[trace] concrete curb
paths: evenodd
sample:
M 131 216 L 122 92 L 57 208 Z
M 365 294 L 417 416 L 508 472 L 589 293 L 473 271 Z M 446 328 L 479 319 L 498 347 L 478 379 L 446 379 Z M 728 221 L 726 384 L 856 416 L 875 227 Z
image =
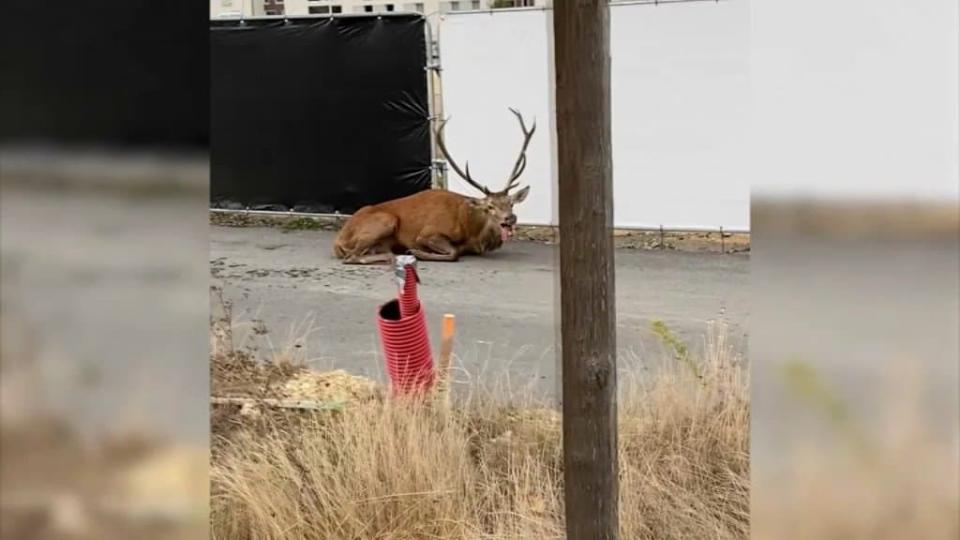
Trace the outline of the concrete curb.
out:
M 735 233 L 708 231 L 661 231 L 617 229 L 614 232 L 615 248 L 620 249 L 669 250 L 683 252 L 741 254 L 750 252 L 750 233 Z M 217 209 L 210 212 L 210 224 L 215 226 L 238 227 L 267 227 L 280 228 L 291 231 L 300 230 L 316 230 L 337 231 L 349 216 L 343 215 L 314 215 L 274 213 L 261 213 Z M 559 232 L 555 226 L 517 225 L 514 240 L 553 244 L 558 241 Z

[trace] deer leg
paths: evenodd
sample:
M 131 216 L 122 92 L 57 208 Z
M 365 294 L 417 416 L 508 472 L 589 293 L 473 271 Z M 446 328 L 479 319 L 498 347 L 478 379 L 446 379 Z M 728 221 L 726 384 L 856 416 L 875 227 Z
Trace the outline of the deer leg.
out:
M 446 254 L 441 254 L 429 252 L 417 249 L 412 249 L 408 251 L 419 260 L 427 261 L 450 262 L 454 262 L 458 260 L 458 256 L 456 253 Z
M 417 239 L 418 248 L 409 249 L 411 253 L 419 260 L 446 262 L 454 262 L 458 260 L 459 256 L 459 250 L 452 244 L 448 238 L 442 235 L 431 235 L 433 236 L 421 237 Z
M 390 240 L 396 232 L 397 220 L 395 216 L 385 213 L 371 213 L 363 216 L 363 220 L 356 228 L 349 243 L 349 248 L 342 248 L 343 254 L 342 260 L 344 264 L 364 264 L 387 263 L 393 260 L 393 256 L 389 248 Z
M 393 261 L 394 255 L 388 252 L 378 252 L 365 255 L 349 255 L 342 260 L 342 264 L 354 264 L 363 265 L 380 263 L 381 264 L 389 263 Z

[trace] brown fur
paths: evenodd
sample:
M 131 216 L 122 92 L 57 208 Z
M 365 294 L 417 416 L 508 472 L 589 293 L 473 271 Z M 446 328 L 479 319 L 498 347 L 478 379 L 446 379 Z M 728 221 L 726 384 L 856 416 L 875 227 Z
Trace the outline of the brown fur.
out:
M 524 189 L 514 195 L 492 194 L 480 200 L 444 190 L 428 190 L 406 197 L 361 208 L 346 223 L 338 234 L 334 246 L 334 255 L 346 263 L 365 264 L 376 262 L 388 262 L 394 254 L 410 253 L 422 260 L 455 261 L 463 254 L 481 254 L 502 247 L 501 225 L 513 226 L 517 218 L 511 210 L 514 204 L 523 200 L 528 192 Z

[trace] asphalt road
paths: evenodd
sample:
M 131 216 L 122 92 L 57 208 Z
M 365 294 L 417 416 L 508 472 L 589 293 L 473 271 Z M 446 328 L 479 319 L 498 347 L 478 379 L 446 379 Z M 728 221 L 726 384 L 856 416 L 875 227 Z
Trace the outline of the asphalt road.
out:
M 215 283 L 222 283 L 225 297 L 234 303 L 233 315 L 242 336 L 245 321 L 262 320 L 276 350 L 300 337 L 311 365 L 317 368 L 338 368 L 385 380 L 374 319 L 378 305 L 394 297 L 396 289 L 387 266 L 346 266 L 331 257 L 333 233 L 321 231 L 284 231 L 279 229 L 211 227 L 211 269 Z M 456 366 L 462 367 L 459 378 L 465 381 L 479 376 L 486 383 L 509 383 L 549 394 L 556 389 L 558 304 L 556 246 L 516 241 L 488 256 L 464 258 L 458 263 L 420 263 L 421 297 L 427 311 L 433 345 L 438 348 L 440 320 L 444 312 L 457 315 Z M 619 359 L 629 369 L 653 366 L 669 356 L 651 329 L 652 322 L 660 319 L 696 352 L 702 345 L 709 321 L 724 321 L 732 345 L 745 354 L 748 317 L 748 256 L 740 255 L 701 254 L 630 250 L 616 251 Z

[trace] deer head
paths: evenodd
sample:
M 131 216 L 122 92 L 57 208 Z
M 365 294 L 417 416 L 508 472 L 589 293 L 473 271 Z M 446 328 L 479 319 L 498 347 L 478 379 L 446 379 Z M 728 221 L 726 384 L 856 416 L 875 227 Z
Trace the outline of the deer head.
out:
M 512 194 L 509 192 L 519 185 L 518 180 L 525 168 L 527 163 L 526 152 L 527 148 L 536 128 L 536 121 L 528 131 L 522 116 L 516 109 L 508 109 L 517 117 L 524 137 L 519 155 L 503 189 L 499 191 L 492 191 L 486 186 L 474 180 L 470 175 L 469 162 L 465 162 L 465 166 L 462 170 L 450 155 L 445 145 L 443 137 L 443 131 L 448 119 L 444 120 L 440 125 L 436 134 L 438 146 L 451 168 L 466 182 L 483 193 L 485 198 L 471 200 L 474 207 L 487 213 L 490 220 L 495 221 L 501 227 L 503 240 L 512 235 L 517 218 L 513 211 L 513 206 L 521 202 L 527 197 L 530 188 L 527 186 Z

